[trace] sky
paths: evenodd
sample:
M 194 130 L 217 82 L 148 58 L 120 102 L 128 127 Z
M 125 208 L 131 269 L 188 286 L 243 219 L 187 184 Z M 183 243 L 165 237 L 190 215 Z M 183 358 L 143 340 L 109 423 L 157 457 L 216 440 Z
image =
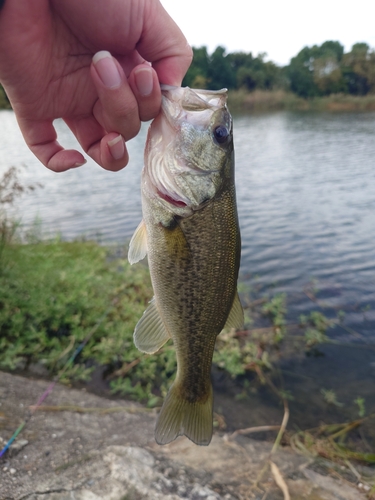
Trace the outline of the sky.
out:
M 286 65 L 305 46 L 318 45 L 328 40 L 338 40 L 348 52 L 354 43 L 365 42 L 375 49 L 375 2 L 371 0 L 318 0 L 306 2 L 299 0 L 259 0 L 255 1 L 243 0 L 161 0 L 162 4 L 184 33 L 190 45 L 197 47 L 205 45 L 211 53 L 218 45 L 224 46 L 228 52 L 240 51 L 251 52 L 255 55 L 264 52 L 268 53 L 266 60 L 270 60 L 280 65 Z

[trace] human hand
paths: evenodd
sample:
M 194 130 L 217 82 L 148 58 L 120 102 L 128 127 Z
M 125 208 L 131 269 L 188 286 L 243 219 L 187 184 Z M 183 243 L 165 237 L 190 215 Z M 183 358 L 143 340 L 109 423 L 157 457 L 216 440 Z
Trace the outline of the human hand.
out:
M 161 97 L 159 82 L 179 86 L 191 62 L 192 52 L 180 30 L 163 8 L 158 0 L 52 0 L 6 0 L 0 15 L 0 80 L 8 95 L 27 145 L 43 164 L 58 173 L 81 165 L 86 162 L 80 151 L 66 150 L 58 143 L 53 120 L 62 117 L 78 140 L 84 151 L 105 169 L 116 171 L 124 167 L 129 161 L 125 143 L 139 132 L 140 122 L 154 118 L 160 109 Z M 91 61 L 95 53 L 102 50 L 112 52 L 101 52 Z

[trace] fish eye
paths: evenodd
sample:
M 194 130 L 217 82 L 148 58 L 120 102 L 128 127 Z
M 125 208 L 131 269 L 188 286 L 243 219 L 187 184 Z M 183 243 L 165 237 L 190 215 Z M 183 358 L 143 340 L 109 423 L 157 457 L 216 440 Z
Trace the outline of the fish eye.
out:
M 220 125 L 216 127 L 213 132 L 215 138 L 218 143 L 221 144 L 225 143 L 228 137 L 229 137 L 229 133 L 228 129 L 224 126 L 222 125 Z

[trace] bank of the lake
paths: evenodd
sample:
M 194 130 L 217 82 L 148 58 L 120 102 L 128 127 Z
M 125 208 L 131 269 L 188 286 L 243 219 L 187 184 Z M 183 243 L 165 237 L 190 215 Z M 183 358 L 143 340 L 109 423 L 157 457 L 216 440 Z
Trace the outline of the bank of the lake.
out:
M 135 347 L 133 341 L 134 328 L 152 295 L 147 266 L 130 266 L 125 257 L 123 248 L 115 246 L 105 247 L 90 241 L 63 242 L 57 239 L 23 244 L 9 243 L 2 247 L 0 262 L 0 369 L 31 376 L 55 377 L 67 384 L 81 385 L 107 397 L 124 397 L 146 404 L 149 408 L 160 406 L 175 375 L 176 364 L 173 346 L 170 342 L 154 355 L 141 354 Z M 238 333 L 232 331 L 221 334 L 217 342 L 212 376 L 215 395 L 215 424 L 218 429 L 233 431 L 244 426 L 279 426 L 286 411 L 290 411 L 291 429 L 297 422 L 301 432 L 287 432 L 284 442 L 338 462 L 352 458 L 360 463 L 375 464 L 375 455 L 365 448 L 375 442 L 372 424 L 375 415 L 368 404 L 373 394 L 364 380 L 361 390 L 362 399 L 358 396 L 357 409 L 342 405 L 333 391 L 325 390 L 326 406 L 331 404 L 336 410 L 320 408 L 318 413 L 329 426 L 317 425 L 320 419 L 307 418 L 305 414 L 306 397 L 300 400 L 301 392 L 291 393 L 288 366 L 310 352 L 313 366 L 319 370 L 319 363 L 312 360 L 321 345 L 327 344 L 328 354 L 331 343 L 325 332 L 336 323 L 315 311 L 298 325 L 286 323 L 286 304 L 284 296 L 279 295 L 269 300 L 261 299 L 251 303 L 249 294 L 242 291 L 241 295 L 246 309 L 246 324 L 253 327 Z M 346 449 L 332 449 L 332 437 L 339 431 L 345 438 Z M 71 363 L 71 358 L 83 341 L 83 349 Z M 272 439 L 273 435 L 262 433 L 260 437 Z M 304 382 L 306 392 L 310 382 L 307 376 Z M 353 433 L 359 426 L 362 434 Z M 319 400 L 313 402 L 319 409 Z
M 321 457 L 306 456 L 287 446 L 273 447 L 272 442 L 250 439 L 254 436 L 234 436 L 222 429 L 216 429 L 211 444 L 206 447 L 198 447 L 183 437 L 168 445 L 158 447 L 153 436 L 157 412 L 123 400 L 112 401 L 92 394 L 83 389 L 79 390 L 57 384 L 41 411 L 36 412 L 10 451 L 1 461 L 0 499 L 19 500 L 30 498 L 37 500 L 108 500 L 112 499 L 133 500 L 256 500 L 280 500 L 284 498 L 311 500 L 370 500 L 374 470 L 361 465 L 338 464 Z M 27 378 L 0 372 L 0 400 L 1 406 L 0 447 L 23 419 L 27 410 L 49 386 L 50 382 L 31 377 Z M 277 431 L 273 430 L 270 434 L 273 438 Z
M 30 366 L 37 364 L 43 368 L 46 375 L 58 375 L 82 341 L 86 341 L 84 349 L 64 373 L 63 380 L 88 381 L 95 365 L 105 367 L 110 380 L 115 378 L 113 389 L 143 401 L 150 399 L 158 372 L 165 373 L 164 357 L 160 356 L 150 361 L 150 357 L 144 356 L 135 348 L 133 341 L 134 327 L 153 295 L 147 268 L 143 265 L 131 267 L 120 250 L 115 247 L 105 248 L 94 242 L 64 242 L 57 240 L 22 244 L 9 243 L 2 246 L 0 257 L 0 368 L 21 371 L 28 370 Z M 129 378 L 124 380 L 120 376 L 126 373 L 125 367 L 137 360 Z M 162 388 L 167 382 L 167 377 L 160 375 Z
M 257 112 L 278 111 L 282 110 L 287 111 L 304 111 L 337 112 L 354 112 L 375 111 L 375 95 L 357 96 L 346 94 L 334 94 L 327 96 L 305 99 L 291 92 L 280 89 L 268 91 L 264 90 L 257 90 L 250 92 L 243 90 L 230 90 L 228 100 L 230 109 L 234 112 Z
M 356 112 L 375 111 L 375 95 L 369 94 L 363 96 L 339 93 L 321 97 L 315 97 L 307 99 L 299 96 L 293 92 L 281 89 L 277 90 L 255 90 L 251 92 L 243 89 L 237 90 L 229 90 L 229 96 L 228 103 L 231 110 L 236 113 L 241 112 L 250 113 L 254 112 L 281 111 L 301 111 Z M 11 106 L 7 98 L 3 89 L 0 84 L 0 109 L 11 109 Z

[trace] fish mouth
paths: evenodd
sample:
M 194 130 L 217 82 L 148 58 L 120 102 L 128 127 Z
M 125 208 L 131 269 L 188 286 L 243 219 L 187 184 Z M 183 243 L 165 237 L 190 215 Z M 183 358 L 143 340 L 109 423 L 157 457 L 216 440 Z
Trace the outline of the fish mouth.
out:
M 223 107 L 225 105 L 227 98 L 228 90 L 225 88 L 217 90 L 192 89 L 188 87 L 178 87 L 162 84 L 160 86 L 163 97 L 168 101 L 173 102 L 178 102 L 180 107 L 186 111 L 202 111 L 210 109 L 212 110 Z
M 182 208 L 187 206 L 188 205 L 184 202 L 180 200 L 177 200 L 168 195 L 161 192 L 162 191 L 157 190 L 157 196 L 170 204 L 174 205 L 175 207 Z
M 187 120 L 192 124 L 199 126 L 203 126 L 210 121 L 210 118 L 215 111 L 226 107 L 227 95 L 227 89 L 216 90 L 216 91 L 196 89 L 192 89 L 188 87 L 177 87 L 161 84 L 162 100 L 162 113 L 172 129 L 176 130 L 176 121 Z

